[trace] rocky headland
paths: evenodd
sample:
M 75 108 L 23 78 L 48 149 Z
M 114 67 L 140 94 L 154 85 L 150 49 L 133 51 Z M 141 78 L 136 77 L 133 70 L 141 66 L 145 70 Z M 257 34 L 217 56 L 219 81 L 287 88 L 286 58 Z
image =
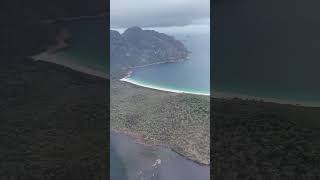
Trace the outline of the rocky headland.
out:
M 176 93 L 172 93 L 141 87 L 119 80 L 124 77 L 132 67 L 145 66 L 152 64 L 174 62 L 179 63 L 179 61 L 187 59 L 189 52 L 182 42 L 177 40 L 171 36 L 151 30 L 143 30 L 138 27 L 127 28 L 122 34 L 116 31 L 110 31 L 111 71 L 110 113 L 111 119 L 110 123 L 111 129 L 120 132 L 125 132 L 131 134 L 138 134 L 142 141 L 147 144 L 152 145 L 160 144 L 166 146 L 190 159 L 200 163 L 208 165 L 210 160 L 209 153 L 210 141 L 209 96 L 204 96 Z
M 164 62 L 174 62 L 180 60 L 187 59 L 189 52 L 182 42 L 177 40 L 173 37 L 153 30 L 144 30 L 139 27 L 130 27 L 121 34 L 117 31 L 113 30 L 110 30 L 110 63 L 112 67 L 110 72 L 114 73 L 114 77 L 118 78 L 120 76 L 116 75 L 124 68 L 127 68 L 146 65 L 155 63 Z

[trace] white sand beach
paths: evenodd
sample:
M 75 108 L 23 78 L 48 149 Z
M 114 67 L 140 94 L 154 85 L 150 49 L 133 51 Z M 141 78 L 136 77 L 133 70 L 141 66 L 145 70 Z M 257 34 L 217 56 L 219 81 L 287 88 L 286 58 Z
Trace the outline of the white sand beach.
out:
M 152 89 L 162 91 L 175 93 L 184 94 L 193 94 L 197 95 L 210 96 L 210 94 L 197 92 L 190 91 L 174 90 L 176 89 L 165 88 L 152 85 L 150 85 L 139 82 L 129 79 L 128 76 L 119 80 L 122 81 L 126 82 L 139 86 Z

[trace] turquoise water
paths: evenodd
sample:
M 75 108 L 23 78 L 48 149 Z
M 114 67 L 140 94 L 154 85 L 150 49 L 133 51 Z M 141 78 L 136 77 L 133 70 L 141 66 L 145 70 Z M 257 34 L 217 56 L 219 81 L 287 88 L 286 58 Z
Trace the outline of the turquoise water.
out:
M 281 63 L 270 58 L 262 67 L 258 60 L 237 59 L 232 61 L 222 61 L 216 62 L 214 70 L 214 84 L 212 84 L 213 91 L 227 92 L 267 98 L 271 98 L 319 104 L 320 100 L 319 92 L 320 88 L 318 81 L 318 66 L 310 66 L 307 64 L 296 63 L 289 60 Z M 173 90 L 179 90 L 194 93 L 208 94 L 210 87 L 210 56 L 209 33 L 210 29 L 209 25 L 190 25 L 181 27 L 170 27 L 150 28 L 173 36 L 178 39 L 184 42 L 187 47 L 192 53 L 190 59 L 184 62 L 164 64 L 135 69 L 129 80 L 144 85 L 156 88 L 161 88 Z M 72 34 L 72 46 L 66 50 L 57 53 L 58 55 L 69 61 L 103 72 L 109 73 L 109 56 L 106 50 L 108 42 L 105 41 L 108 30 L 103 20 L 80 20 L 66 23 L 65 25 Z M 121 32 L 125 29 L 116 29 Z
M 209 166 L 202 166 L 181 156 L 169 149 L 161 147 L 153 147 L 137 144 L 133 138 L 123 135 L 111 132 L 110 137 L 111 142 L 110 147 L 110 179 L 115 180 L 141 180 L 141 178 L 152 180 L 166 180 L 170 179 L 179 180 L 209 180 Z M 106 37 L 101 37 L 108 32 L 104 22 L 100 20 L 88 20 L 72 21 L 65 25 L 72 36 L 71 47 L 63 51 L 58 52 L 57 55 L 62 57 L 66 60 L 82 66 L 91 68 L 103 72 L 109 72 L 108 55 L 106 49 L 108 42 L 105 42 Z M 161 160 L 161 164 L 154 165 L 157 160 Z M 180 65 L 189 63 L 192 61 L 181 63 Z
M 157 89 L 165 89 L 171 91 L 182 91 L 188 93 L 210 94 L 210 29 L 209 25 L 188 25 L 190 26 L 175 27 L 171 27 L 149 28 L 173 36 L 177 39 L 182 41 L 191 53 L 188 60 L 175 63 L 160 64 L 139 68 L 133 69 L 131 76 L 127 79 L 131 82 L 140 85 Z

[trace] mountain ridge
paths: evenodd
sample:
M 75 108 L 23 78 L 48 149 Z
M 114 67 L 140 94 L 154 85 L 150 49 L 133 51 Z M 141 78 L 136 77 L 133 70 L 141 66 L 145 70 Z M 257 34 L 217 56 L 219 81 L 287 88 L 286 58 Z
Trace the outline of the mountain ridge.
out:
M 115 66 L 126 67 L 137 66 L 161 62 L 170 62 L 185 59 L 188 57 L 189 52 L 182 42 L 176 39 L 172 36 L 167 35 L 153 30 L 144 30 L 139 27 L 131 27 L 126 29 L 122 34 L 114 30 L 110 30 L 110 63 Z

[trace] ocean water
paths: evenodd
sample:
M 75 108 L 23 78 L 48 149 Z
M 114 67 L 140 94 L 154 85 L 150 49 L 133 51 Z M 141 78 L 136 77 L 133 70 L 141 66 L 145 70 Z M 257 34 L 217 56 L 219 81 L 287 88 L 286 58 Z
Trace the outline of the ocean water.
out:
M 247 95 L 263 98 L 269 98 L 299 102 L 303 104 L 311 104 L 315 106 L 319 106 L 320 98 L 319 93 L 320 87 L 318 66 L 311 66 L 307 63 L 303 63 L 294 59 L 288 59 L 281 61 L 271 55 L 267 54 L 262 58 L 266 59 L 261 66 L 261 61 L 250 58 L 244 59 L 238 56 L 243 51 L 240 44 L 238 50 L 234 48 L 234 54 L 228 53 L 229 54 L 221 53 L 226 57 L 218 57 L 226 61 L 216 61 L 212 71 L 214 84 L 211 84 L 213 92 L 223 92 Z M 210 37 L 210 29 L 209 25 L 190 25 L 181 27 L 162 27 L 148 28 L 171 35 L 184 42 L 187 47 L 192 53 L 190 59 L 184 62 L 156 65 L 143 68 L 138 68 L 133 71 L 132 76 L 127 79 L 133 83 L 152 88 L 174 91 L 180 91 L 192 93 L 208 94 L 210 88 L 210 62 L 210 47 L 209 39 Z M 107 36 L 108 28 L 103 20 L 94 20 L 82 20 L 65 23 L 72 35 L 72 46 L 65 50 L 56 54 L 64 59 L 103 72 L 109 73 L 109 58 L 106 49 L 108 43 L 103 36 Z M 310 64 L 318 64 L 316 59 L 309 58 Z M 124 29 L 115 29 L 123 33 Z
M 209 166 L 204 166 L 187 159 L 184 157 L 167 148 L 146 146 L 136 143 L 134 139 L 131 137 L 111 132 L 110 137 L 111 142 L 110 147 L 110 179 L 115 180 L 139 180 L 143 179 L 154 180 L 166 180 L 170 179 L 179 180 L 209 180 Z M 99 20 L 82 20 L 65 23 L 65 25 L 72 35 L 71 47 L 55 54 L 59 57 L 76 64 L 82 66 L 103 72 L 109 72 L 108 54 L 106 52 L 107 43 L 104 36 L 108 31 L 103 21 Z M 171 71 L 179 67 L 174 64 L 172 64 Z M 181 65 L 190 63 L 192 61 L 188 61 L 178 64 Z M 181 38 L 188 38 L 181 34 Z M 209 65 L 207 70 L 209 73 Z M 205 84 L 201 86 L 205 88 Z M 201 82 L 196 83 L 201 84 Z
M 301 104 L 312 104 L 320 106 L 320 72 L 319 49 L 320 43 L 319 24 L 315 22 L 315 17 L 319 17 L 319 13 L 316 9 L 315 3 L 308 3 L 301 1 L 290 5 L 284 1 L 279 2 L 275 7 L 273 3 L 278 2 L 246 0 L 235 3 L 224 2 L 219 4 L 215 13 L 219 14 L 222 13 L 227 15 L 217 17 L 216 22 L 221 22 L 216 27 L 215 32 L 218 33 L 215 39 L 215 63 L 211 70 L 213 74 L 213 91 L 228 91 L 255 96 L 291 101 L 301 102 Z M 272 7 L 272 15 L 270 15 L 270 8 Z
M 88 20 L 77 20 L 65 23 L 64 28 L 65 26 L 71 35 L 71 46 L 63 51 L 56 53 L 56 55 L 61 57 L 67 61 L 70 61 L 79 65 L 96 70 L 101 72 L 105 72 L 109 73 L 109 55 L 106 50 L 108 43 L 104 40 L 107 38 L 108 28 L 105 23 L 104 19 L 92 19 Z
M 150 88 L 176 92 L 182 92 L 187 93 L 209 95 L 210 93 L 210 29 L 209 24 L 203 25 L 192 25 L 177 27 L 161 27 L 149 28 L 175 37 L 177 39 L 183 42 L 189 51 L 191 52 L 189 60 L 172 63 L 158 64 L 145 67 L 131 69 L 133 70 L 130 77 L 123 79 L 124 80 L 131 83 Z
M 200 165 L 183 157 L 167 148 L 147 146 L 139 144 L 131 137 L 119 133 L 111 132 L 110 159 L 111 159 L 110 166 L 110 179 L 113 180 L 179 180 L 209 180 L 210 178 L 209 166 Z
M 214 84 L 212 87 L 212 92 L 223 92 L 232 94 L 245 95 L 258 98 L 267 101 L 273 101 L 283 103 L 298 104 L 306 106 L 311 106 L 320 107 L 320 98 L 319 93 L 320 89 L 318 75 L 319 71 L 314 70 L 316 67 L 303 68 L 301 67 L 309 65 L 297 64 L 291 62 L 281 63 L 273 59 L 263 65 L 259 65 L 259 62 L 252 60 L 239 60 L 240 62 L 229 62 L 231 60 L 221 61 L 214 66 L 218 66 L 212 70 L 214 73 Z

